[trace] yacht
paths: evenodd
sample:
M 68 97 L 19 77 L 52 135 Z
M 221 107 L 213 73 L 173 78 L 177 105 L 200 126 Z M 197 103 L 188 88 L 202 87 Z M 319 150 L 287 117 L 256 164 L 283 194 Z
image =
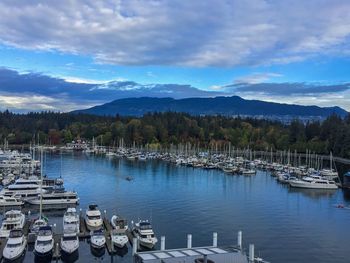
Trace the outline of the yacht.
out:
M 128 227 L 127 220 L 120 217 L 116 215 L 113 215 L 111 219 L 111 224 L 114 229 L 123 230 L 124 232 L 128 230 Z
M 63 229 L 64 233 L 74 233 L 78 234 L 80 230 L 80 223 L 79 216 L 76 210 L 76 208 L 68 208 L 64 215 L 63 220 Z
M 67 254 L 72 254 L 79 249 L 79 241 L 78 237 L 76 233 L 64 233 L 61 239 L 60 243 L 62 251 Z
M 35 255 L 38 257 L 48 258 L 48 259 L 52 258 L 54 243 L 52 228 L 49 226 L 42 226 L 44 227 L 40 227 L 35 243 L 34 250 Z
M 42 194 L 42 197 L 38 196 L 37 198 L 27 200 L 27 204 L 28 203 L 32 205 L 40 205 L 41 200 L 42 201 L 42 205 L 45 206 L 67 205 L 75 205 L 79 203 L 79 199 L 77 194 L 78 193 L 69 191 L 67 192 L 58 192 L 46 193 Z
M 158 240 L 157 239 L 154 234 L 153 228 L 152 228 L 151 224 L 147 221 L 142 221 L 142 220 L 137 223 L 135 223 L 135 225 L 132 232 L 133 232 L 133 234 L 138 240 L 140 245 L 144 246 L 144 247 L 152 249 L 156 244 Z
M 12 210 L 5 213 L 5 217 L 3 220 L 0 230 L 0 238 L 5 238 L 9 237 L 10 231 L 14 229 L 23 229 L 25 222 L 25 215 L 18 210 Z
M 15 229 L 10 231 L 9 237 L 3 251 L 3 256 L 6 262 L 7 261 L 14 261 L 18 259 L 23 255 L 25 254 L 27 244 L 27 240 L 22 231 L 23 230 L 17 229 Z
M 123 248 L 128 242 L 129 241 L 125 231 L 122 229 L 113 229 L 111 232 L 111 238 L 113 245 L 117 246 L 119 248 Z
M 92 231 L 92 230 L 96 230 L 102 228 L 103 222 L 100 210 L 99 210 L 97 205 L 93 204 L 91 206 L 90 204 L 88 210 L 86 210 L 86 220 L 85 218 L 86 224 L 88 229 Z
M 337 189 L 338 187 L 334 181 L 333 180 L 329 180 L 316 175 L 310 175 L 312 176 L 307 176 L 300 179 L 289 180 L 289 183 L 291 187 L 302 188 L 321 189 Z
M 21 206 L 25 203 L 23 201 L 19 200 L 18 199 L 14 197 L 4 196 L 0 196 L 0 207 L 8 207 Z
M 41 190 L 40 191 L 40 186 L 38 187 L 28 186 L 30 187 L 24 187 L 22 188 L 20 187 L 8 189 L 9 188 L 4 188 L 0 191 L 0 195 L 5 196 L 14 197 L 22 200 L 25 201 L 36 198 L 41 194 L 39 193 L 46 193 L 47 191 L 43 189 Z
M 91 246 L 96 249 L 99 249 L 104 247 L 106 243 L 106 239 L 104 233 L 102 229 L 97 230 L 91 231 L 90 236 L 91 234 Z

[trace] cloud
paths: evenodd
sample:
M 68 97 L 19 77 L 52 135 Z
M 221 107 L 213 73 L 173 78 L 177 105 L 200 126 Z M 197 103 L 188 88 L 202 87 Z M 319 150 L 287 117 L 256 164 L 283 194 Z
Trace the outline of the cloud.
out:
M 201 67 L 210 66 L 227 66 L 273 64 L 281 64 L 295 62 L 321 55 L 349 55 L 350 17 L 350 4 L 348 0 L 321 1 L 317 0 L 302 1 L 256 0 L 246 1 L 234 0 L 230 1 L 222 0 L 192 1 L 175 0 L 171 1 L 147 0 L 115 0 L 97 1 L 93 0 L 77 1 L 3 0 L 0 4 L 0 42 L 10 46 L 36 50 L 55 51 L 92 56 L 97 63 L 106 63 L 122 65 L 175 65 Z
M 235 83 L 254 84 L 256 84 L 270 81 L 271 79 L 280 77 L 284 76 L 282 74 L 274 73 L 254 73 L 249 75 L 240 77 L 234 80 Z
M 167 84 L 140 84 L 132 81 L 122 80 L 122 79 L 104 82 L 71 77 L 63 78 L 53 77 L 33 72 L 24 72 L 20 73 L 12 69 L 0 68 L 0 110 L 9 109 L 22 112 L 40 110 L 70 111 L 76 109 L 85 108 L 104 103 L 117 99 L 131 97 L 140 97 L 144 96 L 155 97 L 170 97 L 177 98 L 200 97 L 207 97 L 221 95 L 225 93 L 219 92 L 211 92 L 198 89 L 189 85 Z
M 318 84 L 296 83 L 251 83 L 253 84 L 246 83 L 225 85 L 226 91 L 230 91 L 238 93 L 246 93 L 263 94 L 271 96 L 290 96 L 297 95 L 312 96 L 324 94 L 335 94 L 347 91 L 350 89 L 350 83 L 339 84 L 327 85 Z

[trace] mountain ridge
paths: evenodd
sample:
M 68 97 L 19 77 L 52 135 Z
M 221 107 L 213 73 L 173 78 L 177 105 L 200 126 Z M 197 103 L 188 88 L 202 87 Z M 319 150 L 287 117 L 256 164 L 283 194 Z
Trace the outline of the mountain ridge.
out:
M 169 97 L 162 98 L 156 97 L 140 97 L 124 98 L 111 101 L 111 102 L 85 109 L 73 111 L 73 113 L 86 113 L 90 114 L 112 116 L 116 114 L 130 116 L 140 116 L 150 112 L 164 112 L 168 111 L 183 112 L 193 115 L 230 115 L 235 116 L 239 115 L 254 116 L 276 116 L 315 117 L 325 118 L 335 113 L 343 118 L 349 113 L 340 107 L 336 106 L 330 107 L 321 107 L 313 105 L 307 106 L 301 105 L 280 103 L 255 100 L 247 100 L 237 96 L 218 96 L 216 97 L 199 97 L 176 99 Z

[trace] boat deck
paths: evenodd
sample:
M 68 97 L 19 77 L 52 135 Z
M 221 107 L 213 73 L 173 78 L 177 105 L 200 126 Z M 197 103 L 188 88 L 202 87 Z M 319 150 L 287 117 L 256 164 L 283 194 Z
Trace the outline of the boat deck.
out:
M 198 262 L 204 262 L 204 257 L 207 256 L 208 261 L 211 260 L 217 263 L 248 263 L 248 257 L 243 253 L 239 250 L 232 247 L 227 248 L 211 247 L 202 247 L 198 248 L 193 248 L 175 249 L 159 251 L 138 252 L 135 256 L 137 263 L 179 263 L 177 262 L 186 263 L 190 263 L 197 262 L 196 259 L 198 259 Z

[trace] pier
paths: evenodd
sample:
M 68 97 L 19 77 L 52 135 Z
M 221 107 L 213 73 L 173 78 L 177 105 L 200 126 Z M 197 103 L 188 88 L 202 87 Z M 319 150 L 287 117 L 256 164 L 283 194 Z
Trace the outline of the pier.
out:
M 224 263 L 228 262 L 233 263 L 251 263 L 256 262 L 269 263 L 261 258 L 255 257 L 253 243 L 249 247 L 249 255 L 246 255 L 242 248 L 242 233 L 240 230 L 237 235 L 237 246 L 219 247 L 217 245 L 218 238 L 217 233 L 213 233 L 213 245 L 202 247 L 192 247 L 192 234 L 187 235 L 187 248 L 171 249 L 165 249 L 165 236 L 161 236 L 161 249 L 156 251 L 137 252 L 137 248 L 133 246 L 134 263 L 179 263 L 177 262 L 185 263 L 208 263 L 212 262 L 219 263 Z M 136 238 L 134 242 L 137 242 Z

